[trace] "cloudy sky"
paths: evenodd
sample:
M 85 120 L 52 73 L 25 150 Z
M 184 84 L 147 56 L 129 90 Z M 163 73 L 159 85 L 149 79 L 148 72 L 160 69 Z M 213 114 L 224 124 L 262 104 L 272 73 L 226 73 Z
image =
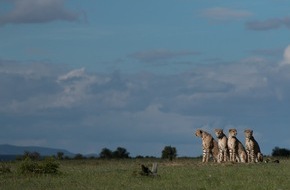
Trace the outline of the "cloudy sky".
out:
M 128 0 L 117 1 L 113 0 L 0 0 L 0 144 L 29 145 L 63 148 L 75 153 L 98 153 L 105 147 L 114 150 L 119 146 L 125 147 L 131 156 L 142 155 L 160 156 L 163 148 L 168 145 L 176 147 L 179 156 L 198 156 L 202 154 L 201 141 L 192 134 L 198 127 L 213 133 L 213 128 L 222 128 L 228 133 L 228 128 L 238 128 L 238 138 L 244 143 L 243 129 L 249 128 L 253 130 L 264 154 L 270 154 L 275 146 L 290 148 L 290 118 L 290 25 L 289 0 L 248 0 L 242 1 L 222 0 L 148 0 L 144 1 Z

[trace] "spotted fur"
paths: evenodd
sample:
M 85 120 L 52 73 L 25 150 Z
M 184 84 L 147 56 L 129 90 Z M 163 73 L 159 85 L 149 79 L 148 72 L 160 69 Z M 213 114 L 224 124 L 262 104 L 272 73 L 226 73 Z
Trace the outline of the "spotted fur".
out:
M 228 144 L 227 146 L 228 139 L 226 135 L 224 134 L 223 129 L 216 129 L 214 130 L 216 135 L 216 136 L 218 140 L 218 144 L 219 152 L 218 162 L 224 162 L 228 160 Z
M 235 162 L 237 161 L 240 162 L 244 163 L 247 162 L 247 154 L 245 149 L 242 143 L 238 140 L 236 136 L 237 134 L 237 130 L 235 129 L 229 129 L 228 144 L 229 153 L 230 157 L 230 161 Z
M 245 137 L 245 145 L 248 157 L 248 162 L 262 162 L 263 160 L 263 156 L 260 150 L 259 144 L 258 144 L 253 135 L 253 130 L 249 129 L 247 129 L 244 131 Z
M 207 132 L 199 129 L 197 129 L 195 133 L 196 136 L 201 138 L 202 139 L 203 157 L 202 162 L 204 163 L 209 161 L 210 156 L 212 156 L 213 160 L 216 162 L 218 159 L 218 144 L 216 140 Z

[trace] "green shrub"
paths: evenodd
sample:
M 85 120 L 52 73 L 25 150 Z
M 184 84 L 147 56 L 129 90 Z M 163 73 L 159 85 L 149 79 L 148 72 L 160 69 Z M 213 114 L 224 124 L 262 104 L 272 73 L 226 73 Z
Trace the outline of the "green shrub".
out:
M 9 173 L 11 172 L 11 167 L 5 163 L 1 163 L 0 168 L 0 174 Z
M 59 168 L 59 163 L 55 161 L 57 160 L 53 159 L 55 158 L 49 157 L 47 158 L 46 158 L 40 167 L 42 169 L 42 173 L 53 174 L 55 174 L 59 172 L 58 170 Z
M 19 169 L 22 174 L 32 173 L 41 174 L 54 174 L 58 173 L 59 165 L 55 160 L 54 158 L 46 158 L 44 161 L 40 162 L 34 161 L 27 157 L 20 165 Z
M 21 173 L 35 173 L 37 171 L 38 165 L 36 162 L 31 160 L 31 158 L 27 157 L 21 162 L 21 163 L 19 167 L 20 174 Z

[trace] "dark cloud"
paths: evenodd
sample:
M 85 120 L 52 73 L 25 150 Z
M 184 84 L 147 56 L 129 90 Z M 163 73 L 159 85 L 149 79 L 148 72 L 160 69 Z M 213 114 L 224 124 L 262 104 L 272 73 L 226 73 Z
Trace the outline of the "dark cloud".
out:
M 255 55 L 268 56 L 277 56 L 281 57 L 283 53 L 284 50 L 282 49 L 255 49 L 257 50 L 252 50 L 249 52 Z
M 193 51 L 172 51 L 164 49 L 159 49 L 161 50 L 142 51 L 134 53 L 128 56 L 131 58 L 133 58 L 143 62 L 152 62 L 171 59 L 182 57 L 195 55 L 199 55 L 200 53 L 201 52 Z
M 222 7 L 214 7 L 212 8 L 206 9 L 201 12 L 201 16 L 205 17 L 211 20 L 227 21 L 232 20 L 238 20 L 244 18 L 250 17 L 253 14 L 250 12 L 245 10 L 241 10 L 233 9 Z
M 0 16 L 0 25 L 12 24 L 31 23 L 45 23 L 54 21 L 58 20 L 71 21 L 77 21 L 81 16 L 78 12 L 66 9 L 65 6 L 65 0 L 24 0 L 26 1 L 20 0 L 15 0 L 10 2 L 13 5 L 11 10 L 1 15 Z
M 246 28 L 250 30 L 261 30 L 259 31 L 269 30 L 278 29 L 284 26 L 288 28 L 290 27 L 290 18 L 288 17 L 284 17 L 286 18 L 276 18 L 268 19 L 264 21 L 250 21 L 245 23 Z

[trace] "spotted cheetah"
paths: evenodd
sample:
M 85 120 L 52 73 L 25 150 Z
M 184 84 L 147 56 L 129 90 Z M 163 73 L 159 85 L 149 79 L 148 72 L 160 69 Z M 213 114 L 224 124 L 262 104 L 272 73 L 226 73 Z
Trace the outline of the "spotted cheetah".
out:
M 218 162 L 223 162 L 227 161 L 228 157 L 228 147 L 227 143 L 228 139 L 226 135 L 224 134 L 223 129 L 216 129 L 215 130 L 214 129 L 216 136 L 218 140 L 219 155 Z
M 209 161 L 210 154 L 213 158 L 214 162 L 216 162 L 218 159 L 219 150 L 218 149 L 218 144 L 216 140 L 207 132 L 199 129 L 197 129 L 195 133 L 196 136 L 201 138 L 202 139 L 203 157 L 202 162 L 205 163 Z
M 235 162 L 238 160 L 238 162 L 242 162 L 243 163 L 247 162 L 247 154 L 243 145 L 237 138 L 236 136 L 237 134 L 237 130 L 235 129 L 229 129 L 228 144 L 229 153 L 230 157 L 230 161 Z
M 248 162 L 262 162 L 263 160 L 263 156 L 260 150 L 259 144 L 258 144 L 253 135 L 253 130 L 249 129 L 247 129 L 244 131 L 245 137 L 245 145 L 248 157 Z

